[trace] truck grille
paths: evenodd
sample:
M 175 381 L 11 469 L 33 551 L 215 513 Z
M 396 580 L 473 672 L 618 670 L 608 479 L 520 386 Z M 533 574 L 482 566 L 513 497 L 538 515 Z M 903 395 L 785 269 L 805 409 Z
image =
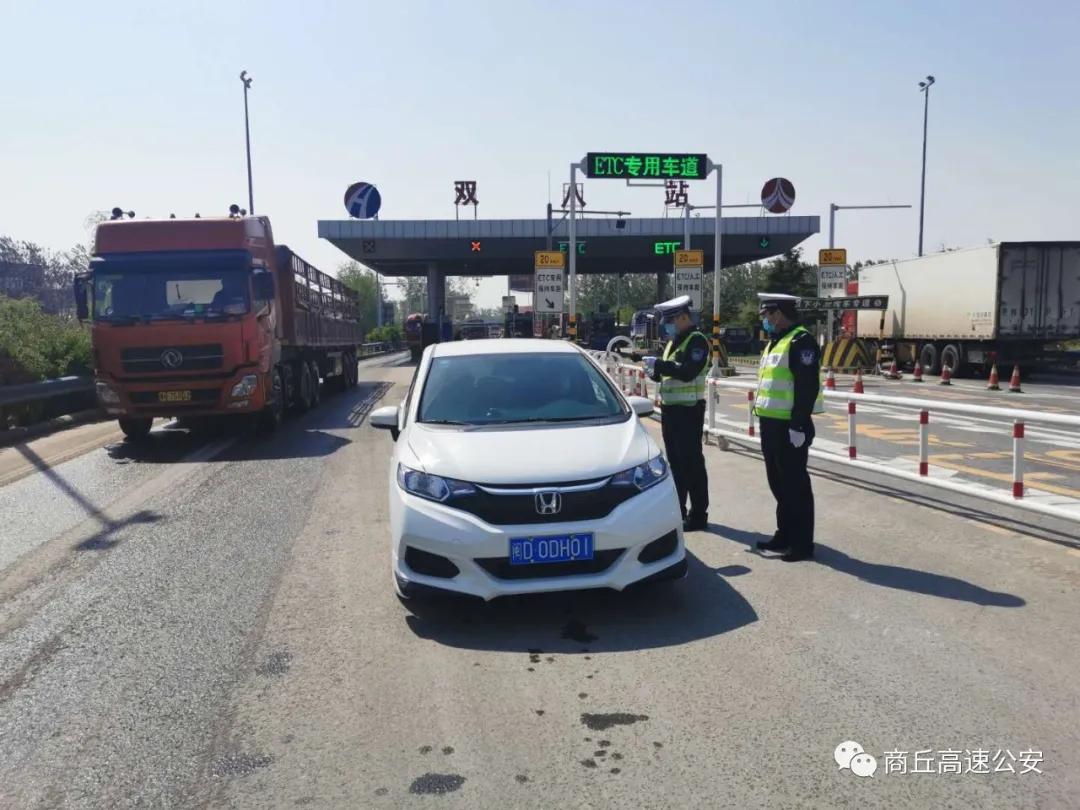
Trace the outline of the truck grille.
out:
M 630 487 L 615 487 L 608 485 L 586 491 L 561 493 L 561 509 L 555 514 L 538 514 L 534 489 L 544 489 L 544 485 L 530 485 L 519 487 L 499 487 L 500 492 L 511 492 L 517 489 L 522 490 L 521 494 L 497 494 L 479 489 L 476 494 L 455 497 L 447 504 L 474 515 L 493 525 L 521 525 L 593 520 L 604 518 L 618 506 L 637 494 L 637 490 Z M 552 490 L 574 485 L 570 484 L 552 484 Z
M 494 577 L 506 580 L 515 580 L 595 574 L 605 571 L 622 555 L 625 549 L 596 550 L 593 560 L 587 560 L 551 563 L 538 563 L 526 565 L 511 565 L 508 557 L 474 559 L 473 561 Z
M 146 373 L 205 370 L 222 368 L 223 360 L 223 351 L 221 343 L 201 345 L 145 347 L 124 349 L 122 353 L 122 366 L 126 373 Z

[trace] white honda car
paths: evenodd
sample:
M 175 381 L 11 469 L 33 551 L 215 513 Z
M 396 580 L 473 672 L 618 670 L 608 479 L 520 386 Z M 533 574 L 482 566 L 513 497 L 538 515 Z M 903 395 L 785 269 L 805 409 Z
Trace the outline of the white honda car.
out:
M 434 589 L 491 599 L 504 595 L 592 588 L 623 589 L 632 584 L 685 577 L 686 564 L 681 515 L 671 475 L 659 448 L 638 418 L 652 412 L 650 400 L 624 396 L 590 357 L 572 344 L 547 340 L 514 339 L 465 341 L 433 345 L 425 350 L 407 396 L 398 407 L 383 407 L 371 413 L 371 426 L 390 430 L 396 442 L 390 469 L 390 513 L 393 571 L 398 594 L 405 598 Z

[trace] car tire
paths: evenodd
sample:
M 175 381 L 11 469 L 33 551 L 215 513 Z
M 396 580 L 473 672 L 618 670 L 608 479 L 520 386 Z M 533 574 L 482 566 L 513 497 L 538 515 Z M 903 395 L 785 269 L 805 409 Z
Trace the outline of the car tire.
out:
M 139 442 L 147 440 L 152 427 L 153 419 L 148 417 L 119 417 L 118 422 L 121 430 L 130 441 L 135 442 Z
M 277 430 L 284 418 L 285 402 L 285 391 L 280 370 L 275 369 L 271 376 L 271 400 L 257 416 L 257 433 L 268 434 Z
M 310 368 L 306 362 L 301 362 L 299 370 L 296 396 L 293 406 L 297 412 L 302 413 L 308 411 L 312 406 L 312 382 Z
M 926 343 L 921 346 L 919 357 L 919 361 L 925 374 L 936 375 L 940 373 L 939 357 L 937 347 L 931 343 Z
M 962 361 L 959 347 L 954 344 L 948 344 L 943 348 L 941 356 L 941 362 L 942 366 L 949 365 L 953 377 L 963 377 L 966 371 L 963 361 Z
M 320 378 L 316 361 L 313 360 L 308 363 L 309 370 L 309 374 L 311 378 L 311 406 L 315 407 L 319 405 L 321 401 L 321 387 Z

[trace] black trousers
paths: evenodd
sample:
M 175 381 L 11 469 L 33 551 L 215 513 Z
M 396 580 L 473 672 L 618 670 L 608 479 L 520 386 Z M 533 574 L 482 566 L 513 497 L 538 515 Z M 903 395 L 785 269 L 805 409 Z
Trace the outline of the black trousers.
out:
M 807 471 L 808 451 L 815 434 L 812 424 L 806 431 L 806 442 L 799 448 L 792 447 L 789 436 L 789 421 L 760 418 L 761 443 L 769 486 L 776 501 L 776 521 L 779 538 L 793 550 L 806 551 L 813 549 L 814 525 L 814 502 L 810 478 Z
M 661 423 L 666 454 L 671 470 L 681 509 L 685 518 L 687 495 L 690 501 L 690 513 L 695 516 L 703 516 L 708 508 L 708 484 L 703 449 L 703 432 L 705 413 L 705 401 L 700 401 L 692 406 L 682 406 L 670 405 L 663 408 Z

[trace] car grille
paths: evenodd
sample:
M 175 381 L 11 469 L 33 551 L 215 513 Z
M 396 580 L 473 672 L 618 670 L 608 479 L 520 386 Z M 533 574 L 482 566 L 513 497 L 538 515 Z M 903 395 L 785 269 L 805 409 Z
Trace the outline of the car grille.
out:
M 474 559 L 473 561 L 494 577 L 505 580 L 518 580 L 581 575 L 596 574 L 607 570 L 624 553 L 625 549 L 596 550 L 593 560 L 586 560 L 550 563 L 539 563 L 523 565 L 511 565 L 508 557 Z
M 123 370 L 128 373 L 144 373 L 207 370 L 220 368 L 223 363 L 223 351 L 221 343 L 200 345 L 144 347 L 124 349 L 121 355 Z M 176 364 L 166 365 L 167 360 L 178 355 L 180 359 Z
M 483 490 L 484 485 L 480 485 L 476 494 L 455 497 L 447 504 L 472 514 L 493 525 L 520 525 L 554 523 L 594 520 L 606 517 L 618 506 L 639 493 L 634 487 L 616 487 L 608 485 L 595 489 L 579 492 L 561 492 L 561 510 L 554 514 L 538 514 L 535 490 L 550 487 L 551 491 L 575 485 L 563 483 L 547 485 L 530 485 L 518 487 L 497 487 L 502 492 L 521 489 L 521 494 L 496 494 Z

